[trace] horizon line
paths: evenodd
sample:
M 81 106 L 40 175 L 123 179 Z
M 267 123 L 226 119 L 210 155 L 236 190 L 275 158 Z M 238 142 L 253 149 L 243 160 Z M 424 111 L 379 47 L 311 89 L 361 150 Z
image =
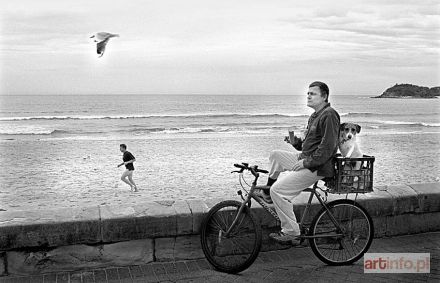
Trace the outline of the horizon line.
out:
M 179 95 L 208 96 L 266 96 L 303 96 L 307 94 L 244 94 L 240 93 L 234 94 L 226 94 L 204 93 L 206 94 L 197 93 L 191 94 L 193 93 L 159 93 L 155 94 L 147 93 L 143 94 L 137 93 L 91 93 L 72 94 L 64 93 L 62 94 L 0 94 L 0 97 L 15 96 L 38 96 L 36 95 L 45 96 L 61 96 L 66 95 L 73 96 L 78 95 L 76 96 L 99 95 L 122 95 L 145 96 L 154 96 L 161 95 L 170 96 L 174 95 L 175 96 Z M 373 94 L 330 94 L 330 96 L 344 96 L 342 95 L 360 96 L 375 95 Z

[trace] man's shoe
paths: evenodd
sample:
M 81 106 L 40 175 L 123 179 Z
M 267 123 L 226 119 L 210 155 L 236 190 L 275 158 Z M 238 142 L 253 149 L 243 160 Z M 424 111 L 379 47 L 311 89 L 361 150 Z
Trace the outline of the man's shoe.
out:
M 270 195 L 266 194 L 261 190 L 257 190 L 256 192 L 255 190 L 255 195 L 260 198 L 265 202 L 268 204 L 272 204 L 273 202 Z
M 273 233 L 269 234 L 269 237 L 274 240 L 282 244 L 290 244 L 293 246 L 301 245 L 300 244 L 300 242 L 299 235 L 295 236 L 295 235 L 288 234 L 281 232 L 277 232 L 279 233 Z

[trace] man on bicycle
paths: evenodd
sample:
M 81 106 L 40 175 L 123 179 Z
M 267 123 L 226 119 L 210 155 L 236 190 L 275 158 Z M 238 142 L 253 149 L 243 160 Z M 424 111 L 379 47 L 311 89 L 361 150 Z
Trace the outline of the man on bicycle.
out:
M 292 151 L 288 151 L 278 150 L 272 151 L 269 158 L 270 162 L 270 168 L 269 177 L 267 185 L 270 186 L 270 195 L 264 191 L 259 194 L 262 199 L 269 203 L 273 201 L 276 212 L 280 219 L 281 223 L 281 231 L 277 233 L 272 233 L 268 236 L 279 242 L 286 243 L 290 242 L 294 245 L 300 244 L 297 236 L 301 235 L 300 234 L 299 226 L 293 211 L 292 200 L 302 191 L 324 177 L 334 177 L 334 168 L 332 160 L 337 151 L 340 122 L 340 116 L 330 105 L 328 101 L 329 93 L 329 88 L 325 83 L 316 81 L 309 85 L 309 89 L 307 95 L 307 105 L 315 110 L 308 120 L 307 132 L 303 141 L 295 138 L 295 141 L 288 141 L 298 150 Z M 280 176 L 280 172 L 288 171 L 288 172 Z

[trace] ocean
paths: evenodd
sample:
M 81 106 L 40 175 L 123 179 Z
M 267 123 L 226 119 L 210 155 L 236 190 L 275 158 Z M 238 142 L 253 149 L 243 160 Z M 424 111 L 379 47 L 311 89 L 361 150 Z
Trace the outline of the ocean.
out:
M 234 197 L 237 186 L 236 176 L 230 174 L 233 163 L 240 162 L 258 163 L 262 168 L 268 167 L 269 152 L 274 149 L 289 149 L 289 145 L 283 142 L 288 127 L 294 126 L 297 131 L 303 130 L 309 115 L 314 111 L 306 106 L 306 96 L 221 95 L 48 95 L 0 96 L 0 140 L 2 169 L 0 175 L 0 208 L 5 210 L 36 209 L 47 207 L 71 207 L 104 204 L 115 204 L 166 199 L 188 199 L 226 197 Z M 361 125 L 362 129 L 358 137 L 363 153 L 376 156 L 375 169 L 375 186 L 402 183 L 435 182 L 439 180 L 440 99 L 374 99 L 367 96 L 331 95 L 330 100 L 333 107 L 340 113 L 342 122 L 353 122 Z M 126 185 L 118 180 L 124 168 L 115 168 L 121 162 L 120 143 L 125 143 L 136 158 L 134 179 L 141 191 L 137 194 L 131 193 Z
M 57 139 L 65 139 L 142 138 L 186 134 L 220 133 L 225 134 L 266 134 L 277 133 L 292 125 L 301 129 L 312 111 L 305 106 L 305 96 L 240 96 L 202 95 L 154 96 L 130 95 L 91 95 L 71 96 L 65 95 L 49 96 L 11 96 L 2 98 L 0 113 L 0 137 L 19 139 L 27 138 L 38 139 L 44 138 Z M 338 110 L 343 121 L 351 121 L 361 124 L 368 134 L 388 131 L 406 133 L 421 132 L 438 132 L 440 125 L 439 99 L 374 99 L 363 96 L 340 96 L 331 97 L 332 106 Z

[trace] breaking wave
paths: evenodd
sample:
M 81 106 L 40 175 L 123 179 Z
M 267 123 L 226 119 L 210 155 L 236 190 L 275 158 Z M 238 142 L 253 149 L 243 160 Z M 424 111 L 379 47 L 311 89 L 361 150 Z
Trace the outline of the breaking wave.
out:
M 83 116 L 40 116 L 18 117 L 0 117 L 0 121 L 15 121 L 38 120 L 91 120 L 114 119 L 137 119 L 160 118 L 183 118 L 181 119 L 190 118 L 202 119 L 213 118 L 258 118 L 295 117 L 307 117 L 310 115 L 304 114 L 279 114 L 261 113 L 251 114 L 229 113 L 223 114 L 184 114 L 162 115 L 105 115 Z

